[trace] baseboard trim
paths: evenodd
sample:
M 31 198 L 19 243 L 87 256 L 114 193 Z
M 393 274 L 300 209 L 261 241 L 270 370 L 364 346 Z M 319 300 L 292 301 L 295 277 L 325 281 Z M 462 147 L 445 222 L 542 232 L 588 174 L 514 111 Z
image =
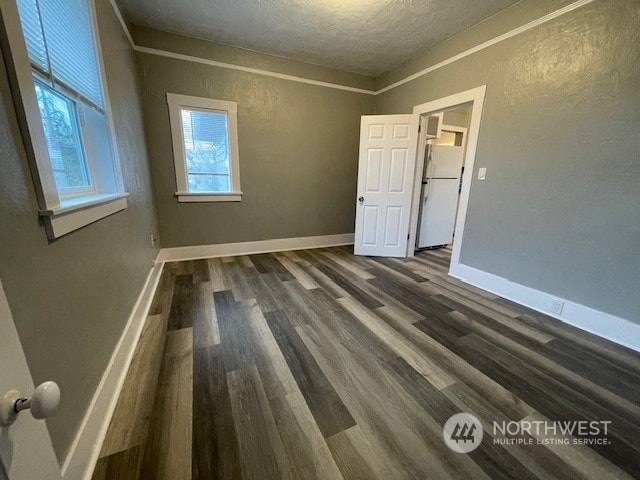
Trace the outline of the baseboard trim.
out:
M 163 270 L 163 263 L 156 261 L 147 278 L 116 347 L 105 370 L 69 452 L 62 466 L 62 480 L 90 480 L 92 476 L 103 442 L 130 364 Z
M 354 233 L 307 237 L 286 238 L 257 241 L 205 245 L 167 248 L 161 249 L 158 260 L 162 262 L 192 260 L 204 258 L 254 254 L 303 249 L 350 245 L 354 243 Z
M 530 288 L 501 277 L 463 264 L 451 268 L 449 274 L 458 279 L 498 295 L 594 334 L 634 350 L 640 352 L 640 325 L 629 321 L 553 295 Z M 553 314 L 549 309 L 554 299 L 565 301 L 561 314 Z

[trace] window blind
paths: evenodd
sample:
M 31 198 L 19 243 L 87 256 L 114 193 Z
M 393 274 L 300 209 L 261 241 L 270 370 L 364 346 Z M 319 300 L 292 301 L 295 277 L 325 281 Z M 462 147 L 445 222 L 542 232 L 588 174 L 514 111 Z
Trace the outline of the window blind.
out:
M 202 192 L 227 192 L 231 191 L 228 136 L 228 120 L 226 112 L 219 112 L 195 110 L 183 108 L 181 112 L 182 129 L 187 171 L 189 191 Z
M 18 4 L 23 31 L 27 45 L 27 50 L 32 64 L 54 81 L 62 84 L 87 99 L 102 109 L 104 105 L 90 10 L 88 0 L 18 0 Z
M 48 65 L 46 49 L 44 40 L 43 31 L 38 8 L 36 0 L 19 0 L 18 4 L 22 27 L 30 60 L 35 66 L 44 71 L 48 71 Z

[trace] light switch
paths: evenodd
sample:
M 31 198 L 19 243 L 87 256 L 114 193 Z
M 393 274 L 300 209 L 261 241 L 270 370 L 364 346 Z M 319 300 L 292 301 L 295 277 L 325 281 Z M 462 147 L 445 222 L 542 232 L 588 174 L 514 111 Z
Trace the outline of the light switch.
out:
M 478 180 L 485 180 L 486 176 L 486 171 L 487 169 L 483 167 L 484 168 L 479 168 L 478 173 Z

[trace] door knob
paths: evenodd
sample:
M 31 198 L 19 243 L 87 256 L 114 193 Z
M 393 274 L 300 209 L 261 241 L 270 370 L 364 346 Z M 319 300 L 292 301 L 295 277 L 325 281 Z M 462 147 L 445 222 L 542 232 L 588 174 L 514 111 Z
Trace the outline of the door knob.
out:
M 358 199 L 358 200 L 360 203 L 364 202 L 364 197 L 362 196 L 361 195 Z
M 48 381 L 43 383 L 37 387 L 31 397 L 23 397 L 21 393 L 16 390 L 12 390 L 6 393 L 4 397 L 0 402 L 0 426 L 8 426 L 14 423 L 19 413 L 23 410 L 30 409 L 33 417 L 37 419 L 42 419 L 46 418 L 56 410 L 59 404 L 60 398 L 60 390 L 58 385 L 52 381 Z

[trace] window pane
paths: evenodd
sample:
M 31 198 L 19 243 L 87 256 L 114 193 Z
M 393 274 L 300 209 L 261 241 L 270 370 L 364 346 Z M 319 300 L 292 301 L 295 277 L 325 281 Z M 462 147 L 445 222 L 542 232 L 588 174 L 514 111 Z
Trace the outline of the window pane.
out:
M 75 105 L 72 101 L 38 82 L 35 82 L 36 95 L 41 115 L 50 158 L 56 183 L 59 190 L 92 186 L 80 139 Z
M 182 108 L 181 115 L 184 148 L 185 152 L 189 191 L 200 192 L 231 192 L 228 138 L 228 121 L 226 112 L 216 112 L 187 109 Z
M 188 174 L 188 188 L 189 192 L 231 192 L 230 176 L 226 175 L 196 174 Z

